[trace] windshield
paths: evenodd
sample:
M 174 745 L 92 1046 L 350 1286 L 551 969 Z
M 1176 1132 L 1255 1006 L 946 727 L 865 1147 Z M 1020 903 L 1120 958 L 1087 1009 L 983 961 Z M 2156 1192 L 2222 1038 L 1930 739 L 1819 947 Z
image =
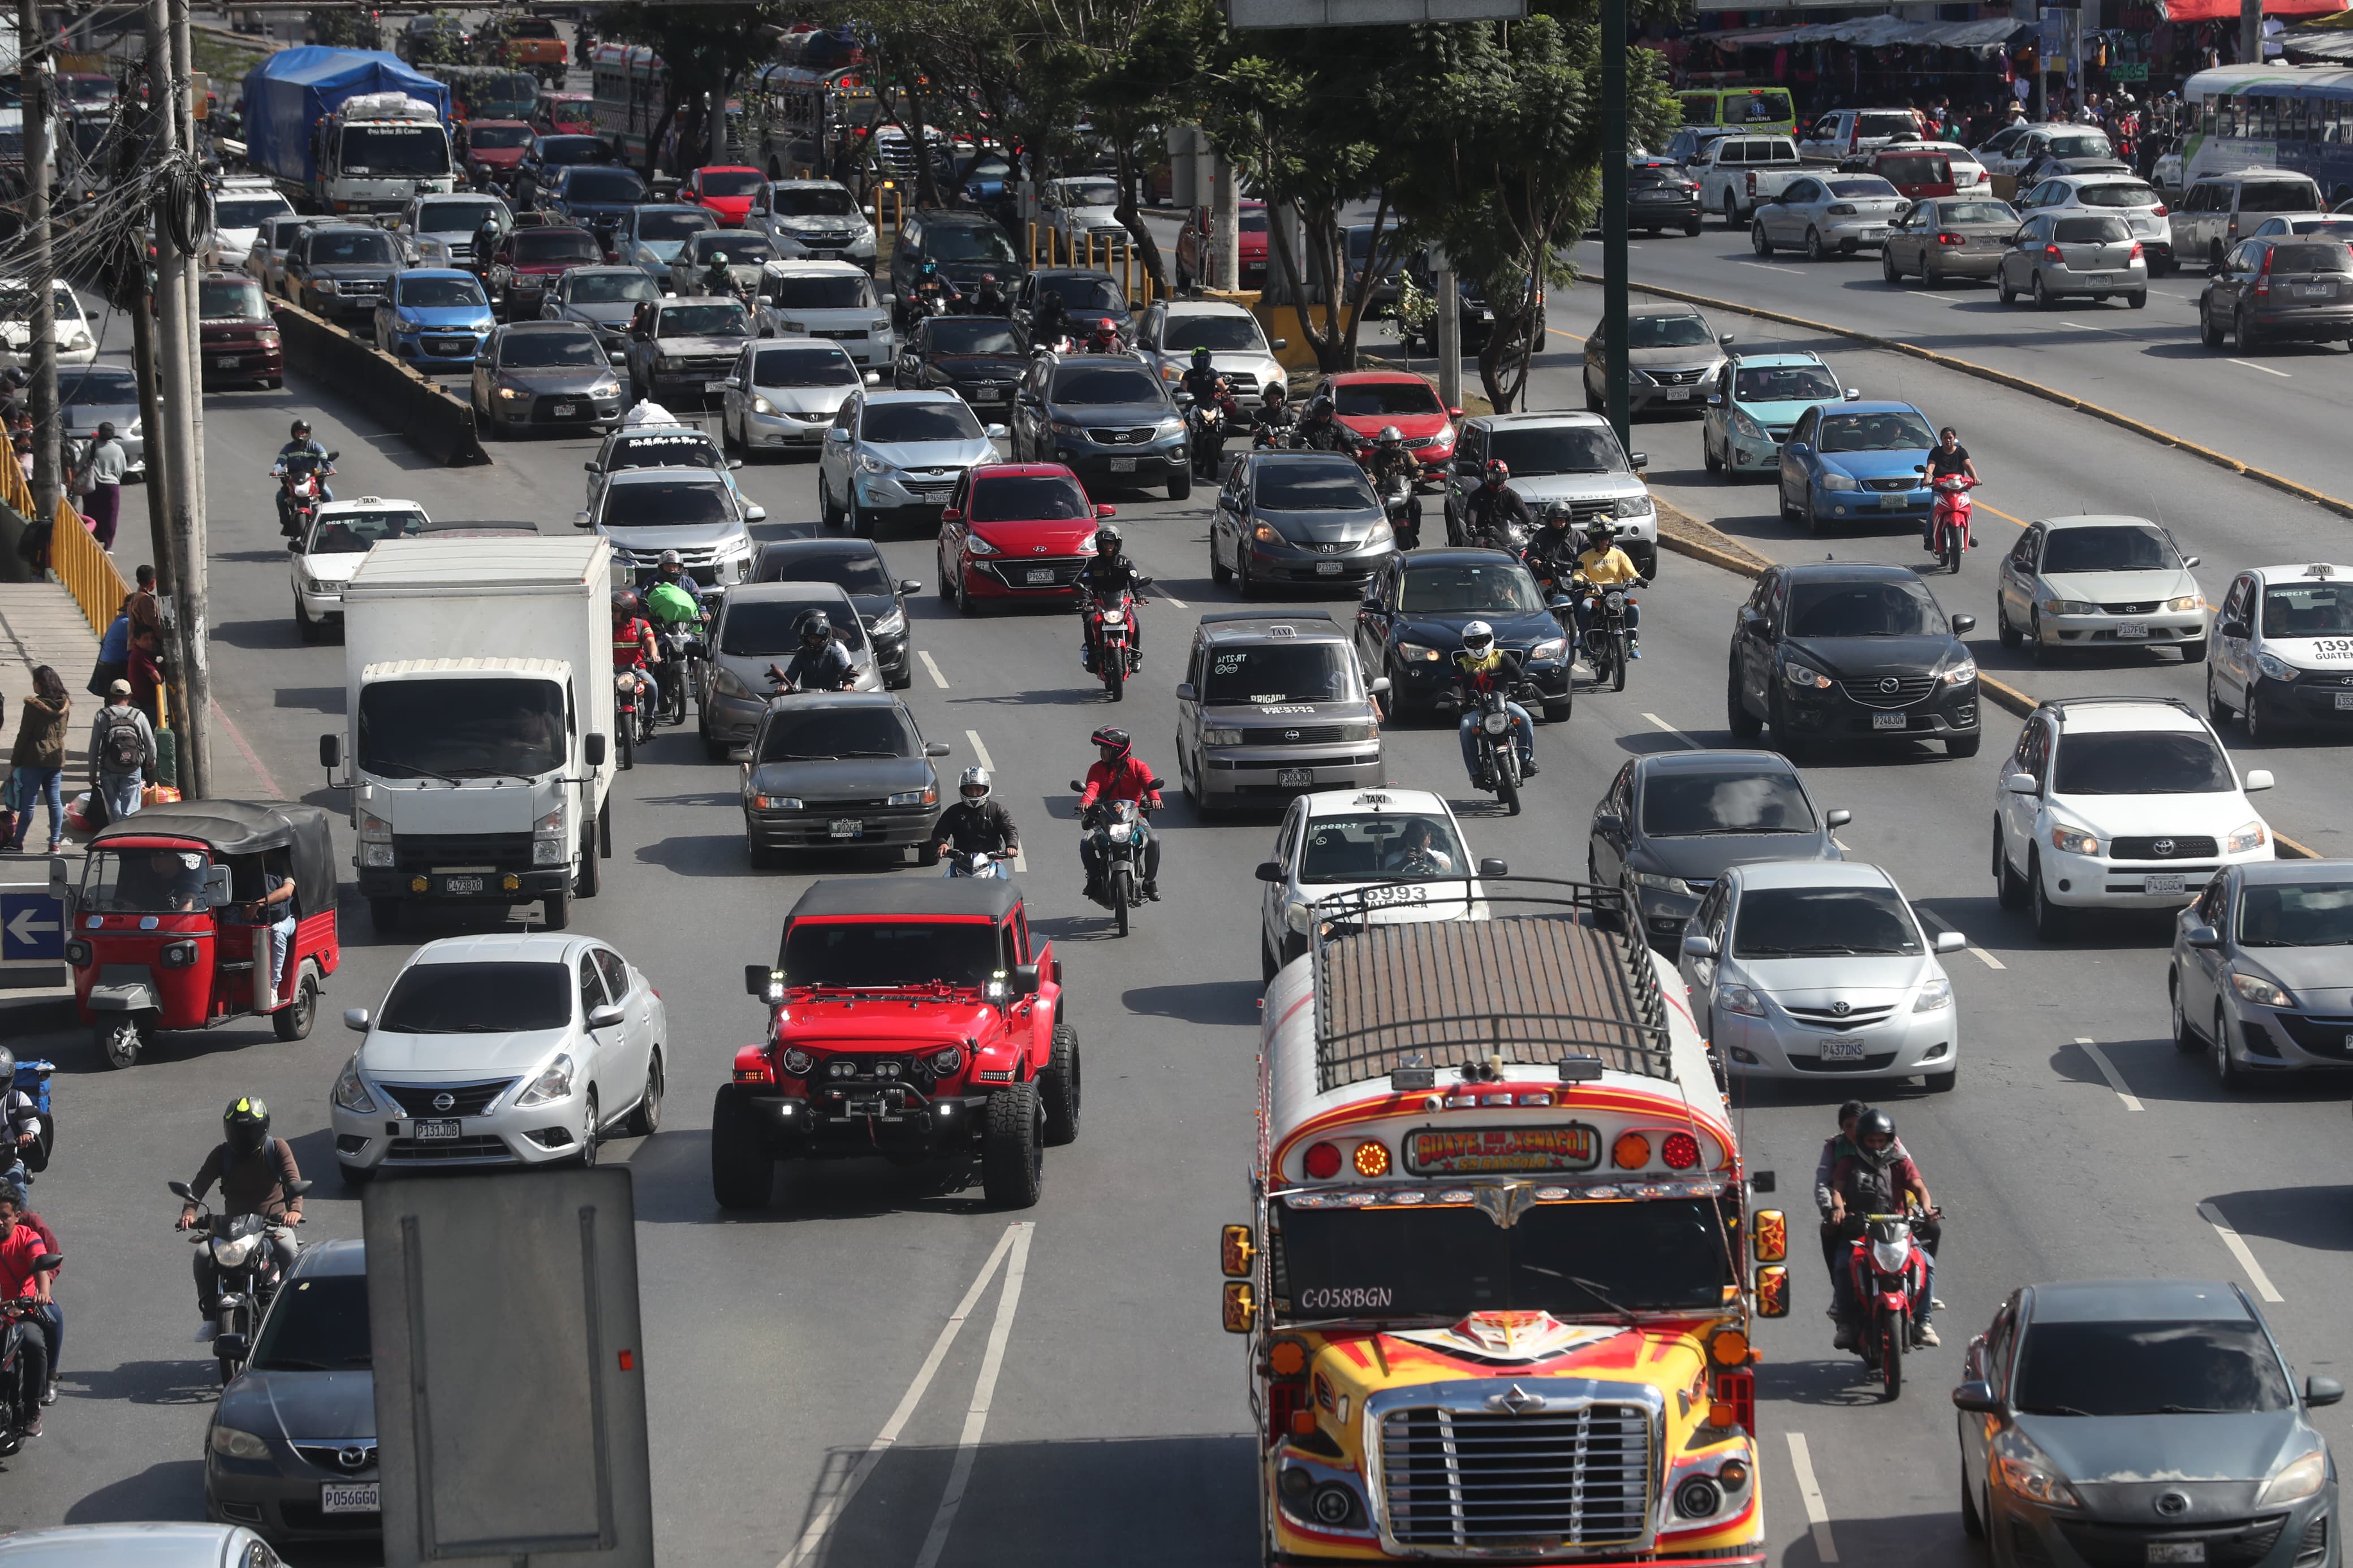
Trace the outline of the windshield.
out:
M 771 348 L 759 350 L 754 358 L 752 384 L 764 387 L 813 387 L 859 384 L 860 377 L 856 367 L 841 349 L 830 346 L 823 348 Z
M 256 1342 L 249 1365 L 255 1371 L 339 1371 L 371 1367 L 372 1345 L 366 1277 L 363 1274 L 320 1274 L 289 1280 L 271 1305 Z
M 2124 242 L 2131 237 L 2129 226 L 2122 219 L 2109 216 L 2060 217 L 2053 226 L 2053 240 L 2064 244 L 2105 244 Z
M 1351 263 L 1360 265 L 1366 261 L 1374 248 L 1376 230 L 1369 225 L 1351 226 L 1346 231 L 1346 256 Z M 1394 265 L 1405 249 L 1404 237 L 1398 227 L 1389 226 L 1378 230 L 1381 260 L 1384 265 Z
M 723 256 L 729 266 L 758 264 L 778 259 L 773 242 L 767 236 L 741 230 L 723 230 L 698 234 L 691 242 L 693 260 L 699 264 L 707 264 Z
M 605 368 L 608 363 L 607 357 L 595 337 L 585 331 L 534 331 L 510 334 L 501 342 L 498 363 L 501 368 Z
M 98 847 L 90 853 L 77 910 L 91 913 L 152 913 L 193 911 L 206 907 L 205 877 L 210 863 L 208 856 L 196 850 L 162 849 L 109 850 Z
M 1373 510 L 1379 505 L 1362 469 L 1345 460 L 1301 463 L 1265 462 L 1257 468 L 1255 500 L 1260 511 L 1317 511 Z
M 2276 274 L 2345 273 L 2353 272 L 2353 253 L 2341 242 L 2315 243 L 2274 244 L 2271 248 L 2271 270 Z
M 570 262 L 594 265 L 603 259 L 601 251 L 592 235 L 572 230 L 545 229 L 519 232 L 513 237 L 513 257 L 518 265 L 549 265 Z
M 702 174 L 701 187 L 705 195 L 723 197 L 746 196 L 755 193 L 763 182 L 761 174 L 749 168 L 738 170 L 706 170 Z
M 2006 204 L 1989 201 L 1944 204 L 1936 209 L 1941 220 L 1947 225 L 1973 224 L 2010 224 L 2016 222 L 2016 215 Z
M 2094 132 L 2079 132 L 2050 136 L 2044 150 L 2048 155 L 2063 159 L 2088 158 L 2111 158 L 2115 155 L 2113 148 L 2105 135 Z
M 1313 818 L 1302 855 L 1298 880 L 1303 884 L 1356 883 L 1382 879 L 1418 880 L 1470 875 L 1472 865 L 1449 820 L 1436 814 L 1363 815 Z
M 309 261 L 315 265 L 392 265 L 395 259 L 390 237 L 378 231 L 327 231 L 313 235 L 309 250 Z
M 1266 353 L 1264 340 L 1255 321 L 1247 317 L 1207 314 L 1168 317 L 1162 330 L 1161 347 L 1166 353 L 1187 353 L 1205 346 L 1214 353 Z M 1344 401 L 1339 412 L 1349 412 Z
M 378 1032 L 400 1034 L 501 1033 L 565 1029 L 572 1021 L 572 990 L 569 966 L 560 962 L 480 962 L 412 964 L 398 976 L 376 1022 Z
M 694 235 L 714 229 L 718 222 L 712 215 L 702 209 L 687 209 L 641 213 L 637 223 L 637 237 L 642 241 L 681 241 Z
M 467 138 L 469 148 L 476 150 L 511 150 L 527 145 L 532 134 L 528 127 L 522 124 L 490 125 L 477 123 L 469 128 Z
M 2204 731 L 2073 732 L 2061 738 L 2052 791 L 2057 795 L 2127 795 L 2225 792 L 2236 788 L 2235 778 L 2220 747 Z
M 2252 884 L 2242 888 L 2238 912 L 2240 947 L 2269 947 L 2353 945 L 2353 883 Z
M 123 406 L 138 403 L 138 385 L 132 373 L 111 366 L 88 368 L 76 374 L 69 371 L 61 378 L 60 399 L 63 404 L 99 406 Z
M 1741 894 L 1732 942 L 1736 957 L 1767 958 L 1814 955 L 1914 955 L 1923 952 L 1919 932 L 1903 899 L 1888 888 L 1846 887 L 1800 889 L 1780 888 L 1749 889 Z
M 1051 401 L 1060 405 L 1096 405 L 1153 404 L 1161 401 L 1161 383 L 1135 362 L 1092 363 L 1067 361 L 1055 374 L 1050 393 Z
M 1270 1237 L 1278 1304 L 1298 1317 L 1429 1317 L 1454 1321 L 1472 1312 L 1541 1310 L 1567 1319 L 1628 1310 L 1716 1310 L 1731 1280 L 1722 1217 L 1708 1200 L 1651 1200 L 1624 1203 L 1545 1203 L 1526 1207 L 1508 1228 L 1475 1207 L 1282 1210 L 1281 1230 Z M 1431 1129 L 1409 1138 L 1409 1165 L 1415 1148 L 1450 1136 Z M 1594 1130 L 1572 1124 L 1567 1129 L 1599 1157 Z
M 877 552 L 846 553 L 835 547 L 808 550 L 774 547 L 763 552 L 756 580 L 764 582 L 832 583 L 851 596 L 890 597 L 895 594 L 895 584 Z M 838 607 L 829 610 L 828 619 L 841 620 Z
M 501 204 L 487 201 L 443 201 L 426 204 L 418 209 L 417 228 L 424 233 L 471 233 L 501 215 Z
M 1835 379 L 1824 365 L 1797 365 L 1752 368 L 1742 366 L 1736 371 L 1734 395 L 1736 401 L 1757 403 L 1839 399 L 1841 392 Z
M 1116 183 L 1108 179 L 1095 180 L 1068 180 L 1056 183 L 1059 202 L 1065 206 L 1113 206 L 1118 201 Z
M 397 282 L 397 302 L 403 306 L 423 308 L 448 308 L 476 307 L 487 310 L 487 301 L 478 282 L 470 278 L 406 277 Z
M 623 169 L 583 168 L 567 176 L 563 186 L 563 196 L 566 201 L 607 204 L 633 204 L 646 200 L 647 192 L 642 181 L 632 172 Z
M 1250 646 L 1214 646 L 1209 649 L 1206 684 L 1199 700 L 1209 706 L 1325 703 L 1347 700 L 1355 695 L 1354 662 L 1347 649 L 1335 643 L 1286 639 Z
M 1541 610 L 1544 603 L 1531 574 L 1516 563 L 1488 565 L 1448 563 L 1410 566 L 1401 576 L 1398 605 L 1400 613 L 1441 615 L 1532 614 Z
M 2240 211 L 2244 212 L 2302 212 L 2321 209 L 2324 205 L 2318 198 L 2316 187 L 2307 182 L 2269 182 L 2247 183 L 2241 188 Z
M 697 337 L 748 337 L 753 333 L 749 315 L 740 303 L 730 301 L 722 303 L 696 304 L 667 307 L 660 311 L 653 334 L 657 338 Z
M 854 652 L 864 647 L 863 629 L 853 607 L 846 603 L 783 599 L 726 603 L 720 630 L 720 653 L 746 658 L 790 654 L 798 647 L 794 623 L 811 607 L 824 610 L 843 646 Z M 830 710 L 823 716 L 830 728 L 878 734 L 904 728 L 894 710 L 890 709 Z M 911 754 L 873 742 L 860 742 L 862 750 L 885 750 L 889 755 Z M 770 746 L 763 760 L 779 760 L 775 733 L 781 725 L 772 728 Z M 807 750 L 800 745 L 787 745 L 786 751 Z M 807 733 L 796 731 L 803 741 Z
M 927 325 L 930 353 L 944 356 L 1017 355 L 1022 351 L 1008 321 L 993 318 L 972 319 L 936 318 Z
M 985 921 L 861 921 L 854 922 L 796 921 L 786 930 L 779 963 L 787 988 L 827 986 L 864 989 L 943 984 L 979 991 L 1000 969 L 1002 949 L 995 925 Z
M 2134 208 L 2160 205 L 2161 198 L 2153 187 L 2142 184 L 2120 182 L 2078 187 L 2074 194 L 2075 205 L 2089 207 Z
M 771 188 L 769 207 L 776 215 L 794 217 L 851 216 L 858 213 L 857 205 L 848 189 L 830 187 L 779 187 Z
M 415 537 L 423 533 L 427 521 L 420 511 L 406 510 L 358 512 L 336 512 L 318 521 L 305 547 L 307 554 L 364 553 L 375 542 L 387 538 Z
M 2266 586 L 2263 599 L 2261 631 L 2267 637 L 2315 637 L 2353 634 L 2353 584 L 2310 583 Z
M 1862 111 L 1858 116 L 1856 130 L 1859 135 L 1868 137 L 1882 137 L 1917 134 L 1918 123 L 1909 112 L 1892 110 Z
M 1714 340 L 1704 319 L 1694 314 L 1631 315 L 1628 320 L 1629 346 L 1634 350 L 1712 346 Z
M 345 128 L 342 140 L 342 166 L 345 174 L 425 175 L 446 174 L 450 168 L 448 135 L 439 125 L 353 126 Z
M 2294 1408 L 2295 1398 L 2274 1349 L 2255 1325 L 2237 1321 L 2126 1321 L 2034 1322 L 2025 1334 L 2011 1399 L 2021 1412 L 2073 1416 L 2133 1416 L 2171 1414 L 2280 1411 Z
M 258 321 L 267 318 L 269 313 L 258 282 L 239 279 L 203 279 L 199 286 L 200 318 L 206 321 Z
M 291 208 L 282 196 L 227 198 L 215 203 L 214 220 L 216 227 L 223 229 L 258 228 L 266 218 L 290 213 Z
M 2070 528 L 2052 531 L 2044 548 L 2041 570 L 2047 574 L 2163 570 L 2179 567 L 2179 560 L 2165 534 L 2155 526 L 2143 524 Z
M 959 399 L 952 402 L 935 402 L 870 405 L 863 413 L 861 435 L 868 442 L 882 444 L 977 440 L 985 434 L 967 405 Z
M 766 297 L 782 310 L 874 309 L 871 284 L 865 278 L 843 274 L 791 276 L 769 279 L 765 288 Z
M 1041 282 L 1039 289 L 1041 305 L 1046 295 L 1056 298 L 1069 310 L 1075 311 L 1119 312 L 1126 309 L 1125 300 L 1118 285 L 1108 279 L 1089 278 L 1066 278 Z
M 1607 425 L 1542 426 L 1498 426 L 1489 431 L 1489 457 L 1505 461 L 1513 477 L 1523 479 L 1577 473 L 1620 472 L 1628 468 L 1621 447 Z
M 1430 384 L 1418 380 L 1409 382 L 1381 382 L 1341 384 L 1335 387 L 1335 413 L 1342 417 L 1375 417 L 1398 416 L 1440 415 L 1445 411 Z
M 979 523 L 1043 521 L 1072 521 L 1089 519 L 1093 515 L 1092 504 L 1074 479 L 1060 475 L 990 475 L 974 484 L 969 519 Z
M 953 225 L 925 229 L 922 254 L 928 259 L 948 262 L 978 261 L 1012 265 L 1018 259 L 1007 239 L 994 226 Z
M 1268 230 L 1268 219 L 1266 212 L 1262 206 L 1246 206 L 1240 211 L 1236 230 L 1240 234 L 1266 234 Z
M 1886 180 L 1875 177 L 1846 179 L 1826 182 L 1831 196 L 1841 199 L 1897 197 L 1900 194 Z
M 603 521 L 608 527 L 633 528 L 722 524 L 734 521 L 726 485 L 710 479 L 682 479 L 672 481 L 651 479 L 639 483 L 614 485 L 607 489 Z
M 1926 588 L 1915 582 L 1799 583 L 1792 586 L 1786 635 L 1794 637 L 1918 637 L 1943 633 L 1947 628 L 1945 618 Z
M 1769 772 L 1702 772 L 1670 769 L 1651 773 L 1645 782 L 1641 802 L 1641 832 L 1650 837 L 1765 834 L 1810 834 L 1816 831 L 1815 817 L 1797 778 L 1791 773 Z
M 388 778 L 441 780 L 477 778 L 533 779 L 563 767 L 567 720 L 563 687 L 550 680 L 493 678 L 377 681 L 362 687 L 357 731 L 357 763 L 364 772 Z
M 628 271 L 574 275 L 567 298 L 573 303 L 581 305 L 622 303 L 654 300 L 660 297 L 652 280 L 640 272 Z
M 1924 449 L 1935 444 L 1926 419 L 1915 412 L 1907 411 L 1826 416 L 1821 421 L 1818 437 L 1819 448 L 1825 453 Z
M 1908 154 L 1880 158 L 1877 167 L 1881 176 L 1896 184 L 1950 184 L 1952 168 L 1947 159 L 1936 156 Z

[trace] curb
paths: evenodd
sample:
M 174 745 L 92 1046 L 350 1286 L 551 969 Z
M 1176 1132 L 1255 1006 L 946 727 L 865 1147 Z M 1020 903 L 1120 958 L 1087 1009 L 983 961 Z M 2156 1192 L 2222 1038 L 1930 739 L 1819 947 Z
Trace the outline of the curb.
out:
M 2353 501 L 2344 500 L 2176 436 L 2126 415 L 2019 376 L 1904 342 L 1804 318 L 1668 288 L 1629 280 L 1628 289 L 1650 295 L 1800 328 L 1913 357 L 1968 376 L 2005 387 L 2085 415 L 2339 515 L 2353 519 Z
M 1720 531 L 1653 496 L 1662 525 L 1659 532 L 1659 548 L 1715 566 L 1744 577 L 1755 577 L 1769 563 L 1744 549 Z M 1979 670 L 1978 689 L 1992 704 L 2021 717 L 2030 716 L 2040 704 L 2032 695 Z M 2323 859 L 2322 853 L 2274 829 L 2271 830 L 2282 858 Z M 1708 536 L 1723 541 L 1722 545 L 1710 542 Z

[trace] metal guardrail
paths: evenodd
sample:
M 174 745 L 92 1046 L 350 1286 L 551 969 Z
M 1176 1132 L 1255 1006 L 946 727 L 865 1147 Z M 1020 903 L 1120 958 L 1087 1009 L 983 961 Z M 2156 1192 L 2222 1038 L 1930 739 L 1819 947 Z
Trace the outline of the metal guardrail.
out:
M 52 525 L 49 550 L 50 570 L 74 599 L 94 634 L 101 637 L 131 591 L 109 553 L 96 543 L 69 499 L 60 494 Z M 0 463 L 0 500 L 28 520 L 35 519 L 35 499 L 17 462 Z

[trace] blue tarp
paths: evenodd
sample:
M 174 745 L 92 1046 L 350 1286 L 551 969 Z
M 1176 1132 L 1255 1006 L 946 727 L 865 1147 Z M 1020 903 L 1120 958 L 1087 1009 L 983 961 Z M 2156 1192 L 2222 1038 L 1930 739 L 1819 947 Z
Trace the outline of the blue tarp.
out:
M 432 104 L 446 123 L 450 109 L 448 89 L 388 53 L 309 46 L 280 50 L 248 73 L 244 84 L 243 118 L 249 163 L 282 178 L 308 182 L 314 177 L 311 132 L 315 123 L 348 99 L 366 93 L 397 91 Z

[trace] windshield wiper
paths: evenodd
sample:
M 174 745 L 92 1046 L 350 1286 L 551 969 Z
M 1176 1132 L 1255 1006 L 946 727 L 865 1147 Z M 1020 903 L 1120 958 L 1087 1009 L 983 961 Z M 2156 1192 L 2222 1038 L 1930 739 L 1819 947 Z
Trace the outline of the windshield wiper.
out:
M 875 759 L 900 760 L 903 758 L 903 754 L 896 752 L 878 750 L 855 750 L 840 753 L 838 760 L 859 759 Z
M 403 770 L 407 776 L 429 776 L 455 786 L 462 783 L 459 779 L 414 763 L 387 765 L 382 772 L 396 767 Z
M 834 754 L 800 753 L 782 752 L 764 760 L 770 761 L 792 761 L 842 760 L 840 756 Z
M 2090 1416 L 2091 1413 L 2067 1405 L 2036 1406 L 2019 1406 L 2020 1414 L 2050 1415 L 2071 1416 Z
M 2218 1407 L 2202 1407 L 2167 1404 L 2158 1407 L 2158 1413 L 2172 1415 L 2179 1414 L 2232 1414 L 2244 1413 Z
M 1725 826 L 1694 830 L 1685 833 L 1657 835 L 1662 837 L 1757 836 L 1760 835 L 1810 832 L 1813 829 L 1778 826 Z

